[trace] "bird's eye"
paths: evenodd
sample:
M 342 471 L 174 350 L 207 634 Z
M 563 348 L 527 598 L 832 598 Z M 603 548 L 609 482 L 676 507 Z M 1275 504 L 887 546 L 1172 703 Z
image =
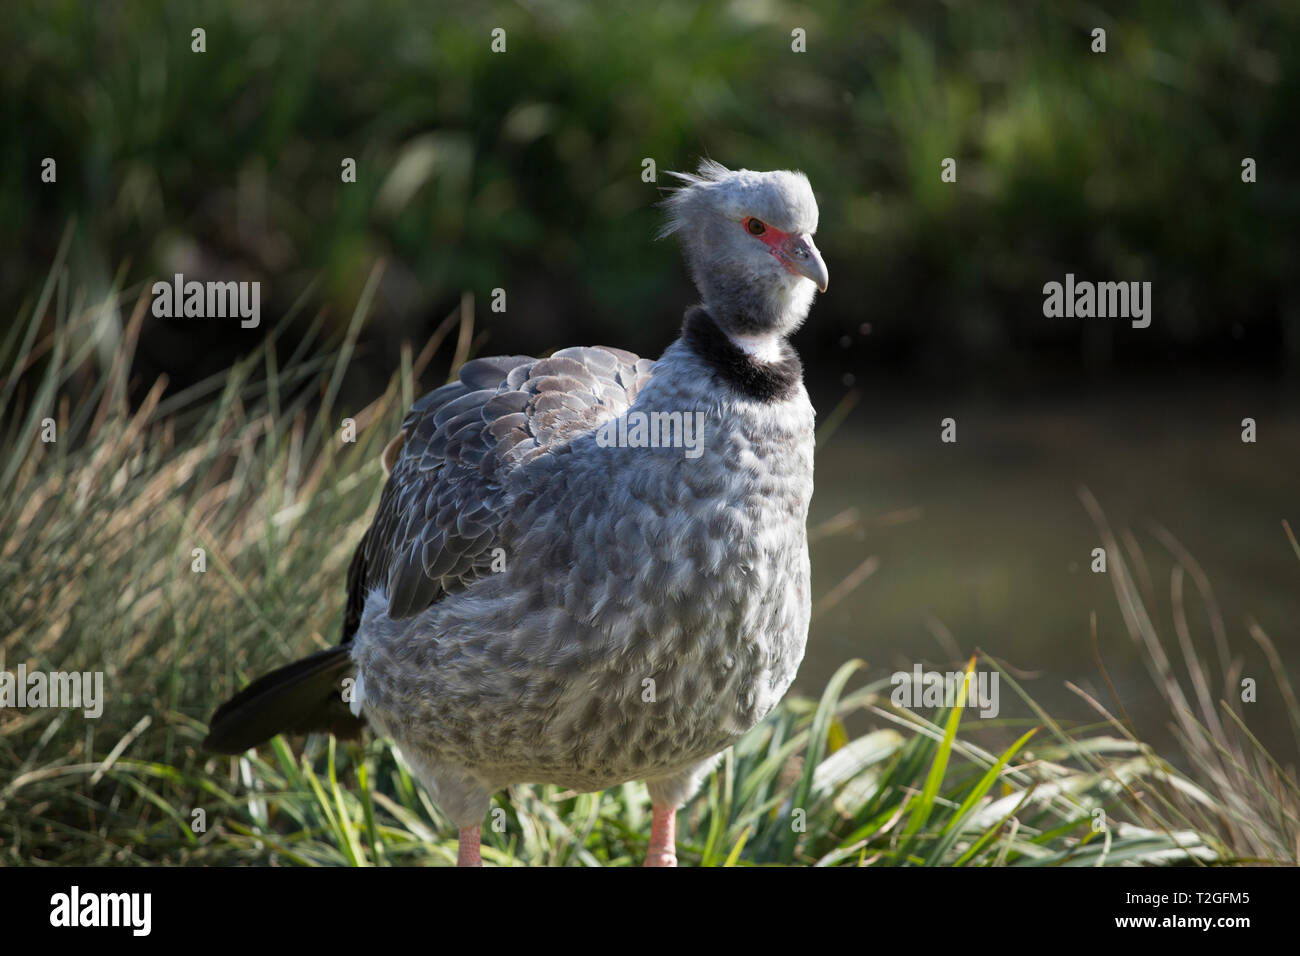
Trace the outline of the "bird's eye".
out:
M 748 217 L 743 223 L 745 228 L 751 235 L 760 236 L 764 234 L 766 230 L 765 224 L 761 221 L 752 217 Z

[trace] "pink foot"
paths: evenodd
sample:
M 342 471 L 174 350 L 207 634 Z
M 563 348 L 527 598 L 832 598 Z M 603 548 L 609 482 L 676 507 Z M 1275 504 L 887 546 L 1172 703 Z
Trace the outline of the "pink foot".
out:
M 675 850 L 675 807 L 659 805 L 653 805 L 652 810 L 652 827 L 647 856 L 644 863 L 644 867 L 674 867 L 678 865 Z
M 470 827 L 461 828 L 459 832 L 458 855 L 457 867 L 481 867 L 481 824 Z

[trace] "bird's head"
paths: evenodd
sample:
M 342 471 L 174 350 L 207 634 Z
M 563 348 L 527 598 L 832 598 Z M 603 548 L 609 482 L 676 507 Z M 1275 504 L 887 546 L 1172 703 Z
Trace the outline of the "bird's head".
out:
M 818 208 L 808 181 L 803 172 L 730 170 L 711 160 L 703 160 L 696 173 L 670 173 L 684 184 L 671 192 L 664 202 L 669 217 L 659 236 L 678 235 L 692 276 L 712 317 L 734 340 L 753 341 L 790 334 L 804 321 L 817 290 L 825 291 L 829 280 L 826 266 L 812 239 L 818 225 Z

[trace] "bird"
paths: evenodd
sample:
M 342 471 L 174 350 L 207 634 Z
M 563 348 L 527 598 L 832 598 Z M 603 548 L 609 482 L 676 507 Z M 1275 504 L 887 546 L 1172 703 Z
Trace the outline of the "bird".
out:
M 458 866 L 482 866 L 481 827 L 494 794 L 515 783 L 551 783 L 582 793 L 644 780 L 653 810 L 645 866 L 677 866 L 676 811 L 694 794 L 726 749 L 765 717 L 789 689 L 805 652 L 811 612 L 807 518 L 813 487 L 814 413 L 790 335 L 803 324 L 829 273 L 814 240 L 819 212 L 809 180 L 801 171 L 732 169 L 705 158 L 694 172 L 673 173 L 658 238 L 676 237 L 700 299 L 685 312 L 680 334 L 654 362 L 613 346 L 571 347 L 544 357 L 479 357 L 462 365 L 457 379 L 416 399 L 382 457 L 387 476 L 374 517 L 350 561 L 341 643 L 257 679 L 214 712 L 204 746 L 214 753 L 239 754 L 279 733 L 325 732 L 355 737 L 366 724 L 392 740 L 402 760 L 458 829 Z

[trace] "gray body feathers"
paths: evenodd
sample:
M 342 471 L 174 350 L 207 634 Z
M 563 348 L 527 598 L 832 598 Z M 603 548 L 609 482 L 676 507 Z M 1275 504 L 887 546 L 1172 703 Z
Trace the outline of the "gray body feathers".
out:
M 679 803 L 714 756 L 763 717 L 787 690 L 803 655 L 810 609 L 805 521 L 812 488 L 813 413 L 801 382 L 783 402 L 756 400 L 729 386 L 705 359 L 679 340 L 654 364 L 627 354 L 575 348 L 542 361 L 509 359 L 510 367 L 467 365 L 457 387 L 445 387 L 418 402 L 405 422 L 407 438 L 366 546 L 369 582 L 352 652 L 360 676 L 358 710 L 394 740 L 456 822 L 480 820 L 492 792 L 512 782 L 550 782 L 590 791 L 641 777 Z M 692 460 L 679 448 L 600 447 L 594 430 L 609 417 L 654 412 L 704 412 L 703 454 Z M 504 560 L 504 570 L 492 571 L 493 553 Z

